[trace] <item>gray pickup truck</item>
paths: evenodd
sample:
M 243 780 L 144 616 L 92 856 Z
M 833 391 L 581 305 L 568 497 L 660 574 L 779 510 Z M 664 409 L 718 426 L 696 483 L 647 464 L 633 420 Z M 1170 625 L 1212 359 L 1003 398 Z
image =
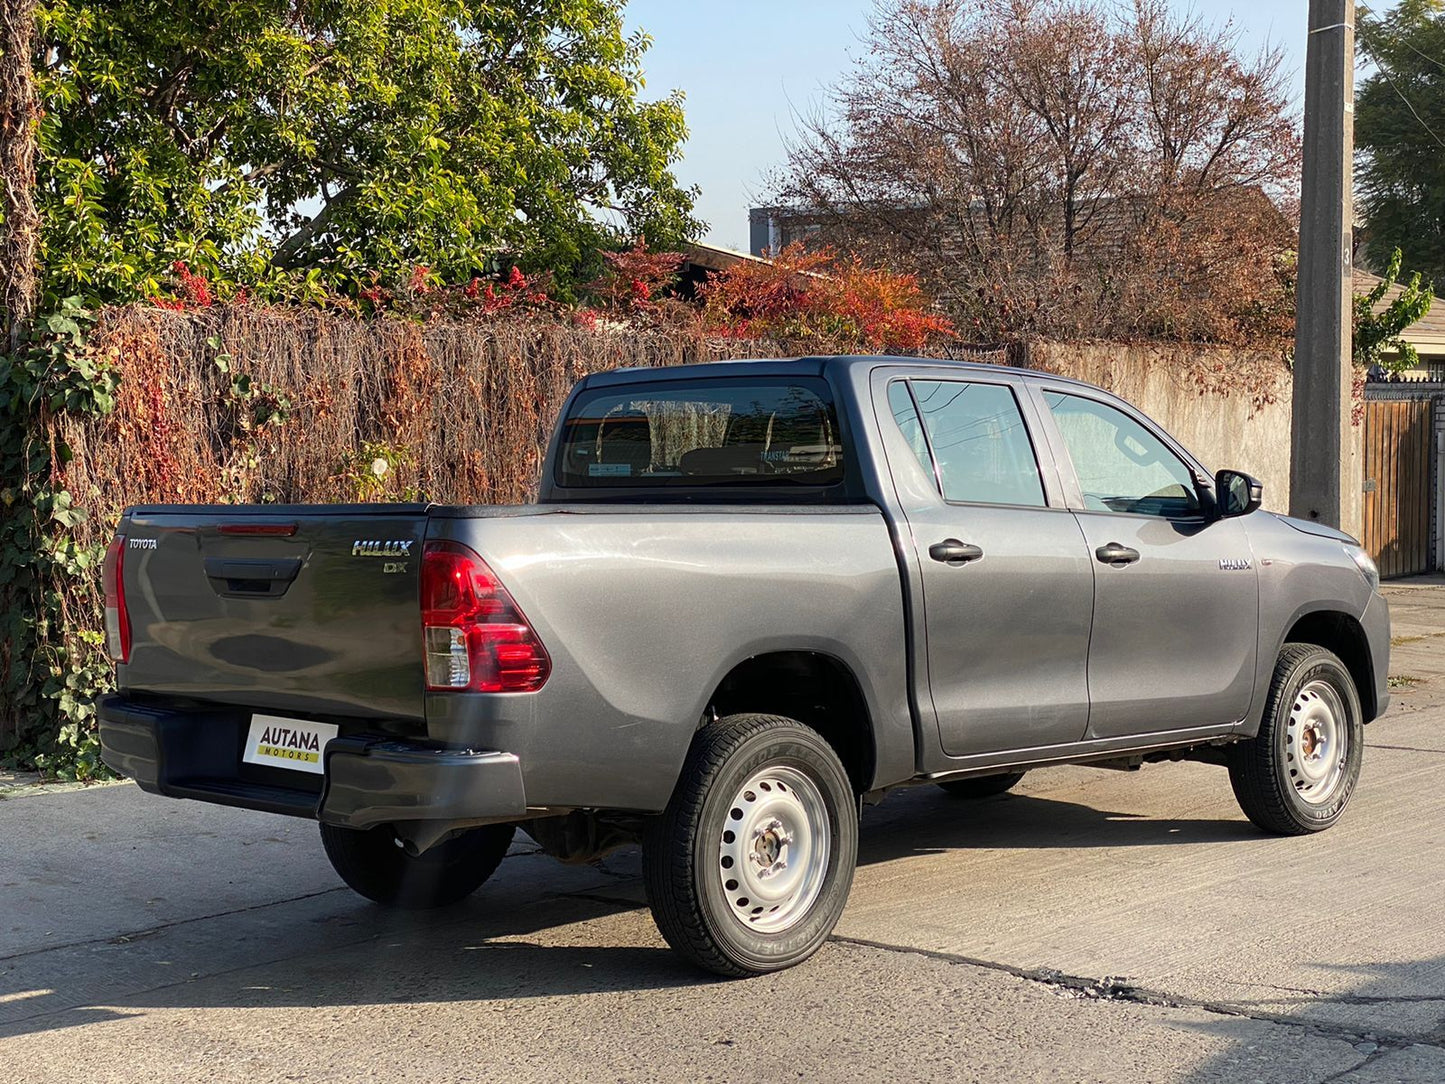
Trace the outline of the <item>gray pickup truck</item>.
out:
M 106 627 L 120 688 L 98 707 L 105 763 L 154 793 L 316 819 L 334 869 L 353 889 L 382 904 L 419 908 L 458 902 L 497 869 L 519 824 L 555 857 L 580 862 L 640 840 L 649 902 L 665 939 L 686 958 L 723 975 L 757 974 L 802 962 L 826 939 L 844 907 L 854 873 L 860 806 L 903 784 L 934 783 L 961 799 L 1002 793 L 1038 765 L 1201 760 L 1227 767 L 1243 813 L 1269 833 L 1300 834 L 1326 829 L 1341 815 L 1359 778 L 1363 726 L 1387 708 L 1388 614 L 1373 563 L 1346 534 L 1260 510 L 1260 485 L 1242 472 L 1206 468 L 1128 403 L 1087 384 L 1032 371 L 903 358 L 857 357 L 735 362 L 595 374 L 578 383 L 562 412 L 534 506 L 149 506 L 126 511 L 106 561 Z

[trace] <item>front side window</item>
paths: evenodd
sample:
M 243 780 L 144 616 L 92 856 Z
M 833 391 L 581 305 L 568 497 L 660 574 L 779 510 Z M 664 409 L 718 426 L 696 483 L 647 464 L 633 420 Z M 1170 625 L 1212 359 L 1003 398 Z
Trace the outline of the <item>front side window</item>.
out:
M 843 449 L 836 414 L 826 382 L 816 378 L 680 380 L 599 389 L 579 396 L 563 422 L 556 483 L 575 488 L 738 485 L 829 486 L 843 479 Z
M 1007 386 L 995 384 L 915 380 L 910 383 L 919 406 L 945 500 L 952 502 L 996 504 L 1044 507 L 1046 502 L 1034 450 L 1014 395 Z
M 1051 390 L 1043 395 L 1063 436 L 1081 488 L 1085 509 L 1176 518 L 1197 516 L 1201 510 L 1191 471 L 1159 438 L 1124 412 L 1095 400 Z

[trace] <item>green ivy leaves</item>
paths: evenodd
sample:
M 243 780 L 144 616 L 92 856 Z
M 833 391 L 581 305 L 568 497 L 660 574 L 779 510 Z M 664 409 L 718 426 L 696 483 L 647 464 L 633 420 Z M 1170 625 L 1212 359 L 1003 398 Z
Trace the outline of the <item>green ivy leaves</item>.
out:
M 110 413 L 119 379 L 107 361 L 92 355 L 85 344 L 94 316 L 77 297 L 66 297 L 45 315 L 20 356 L 0 358 L 0 519 L 0 638 L 9 647 L 0 663 L 0 761 L 34 766 L 54 777 L 83 781 L 111 775 L 101 762 L 94 727 L 94 700 L 113 686 L 113 673 L 100 634 L 71 620 L 70 605 L 97 591 L 103 550 L 75 542 L 72 531 L 88 518 L 69 493 L 52 484 L 52 454 L 64 463 L 71 453 L 62 445 L 52 446 L 40 436 L 46 412 Z

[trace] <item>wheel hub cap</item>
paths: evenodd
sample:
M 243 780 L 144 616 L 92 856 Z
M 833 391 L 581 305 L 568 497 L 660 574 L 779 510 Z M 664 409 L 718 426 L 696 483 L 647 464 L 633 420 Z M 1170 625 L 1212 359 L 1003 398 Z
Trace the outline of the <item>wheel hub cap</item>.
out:
M 758 871 L 758 876 L 763 879 L 787 869 L 786 850 L 792 843 L 794 837 L 776 817 L 753 830 L 753 849 L 751 858 Z
M 799 770 L 781 765 L 762 769 L 743 784 L 728 807 L 717 852 L 724 893 L 734 919 L 751 929 L 772 932 L 783 931 L 801 920 L 818 897 L 824 885 L 831 849 L 828 810 L 818 786 Z
M 1323 804 L 1333 797 L 1343 777 L 1349 751 L 1346 724 L 1346 711 L 1339 692 L 1326 681 L 1312 681 L 1303 686 L 1292 704 L 1287 728 L 1285 756 L 1290 781 L 1301 798 L 1312 804 Z

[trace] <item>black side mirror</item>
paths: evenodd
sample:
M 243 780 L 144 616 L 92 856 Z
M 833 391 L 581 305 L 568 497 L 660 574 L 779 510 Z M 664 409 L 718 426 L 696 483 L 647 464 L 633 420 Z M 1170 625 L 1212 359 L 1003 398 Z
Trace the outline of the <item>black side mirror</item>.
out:
M 1246 515 L 1260 508 L 1262 503 L 1262 482 L 1243 472 L 1224 468 L 1215 474 L 1215 498 L 1219 518 L 1227 518 Z

